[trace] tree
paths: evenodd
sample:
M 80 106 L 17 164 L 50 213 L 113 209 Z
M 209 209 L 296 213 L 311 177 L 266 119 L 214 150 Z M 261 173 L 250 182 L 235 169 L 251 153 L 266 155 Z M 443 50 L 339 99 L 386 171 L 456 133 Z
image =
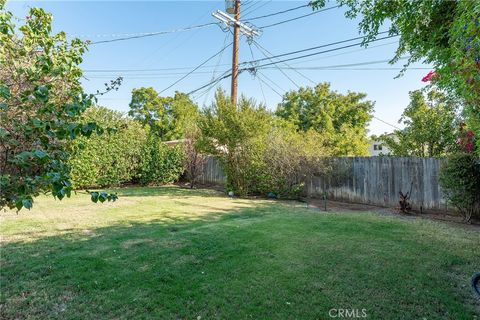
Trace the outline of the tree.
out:
M 32 208 L 33 198 L 41 193 L 49 193 L 59 199 L 70 196 L 72 189 L 69 173 L 68 156 L 65 146 L 79 135 L 88 136 L 101 129 L 94 123 L 81 124 L 77 122 L 79 116 L 95 102 L 95 95 L 84 93 L 80 83 L 82 72 L 79 66 L 87 45 L 78 39 L 67 41 L 65 33 L 51 34 L 52 15 L 39 8 L 31 8 L 25 24 L 16 29 L 12 14 L 4 9 L 4 1 L 0 1 L 0 173 L 0 208 Z M 104 193 L 92 193 L 92 201 L 114 200 L 117 196 Z M 21 34 L 16 34 L 17 29 Z
M 402 156 L 435 157 L 443 156 L 453 151 L 456 147 L 456 131 L 459 123 L 456 111 L 458 107 L 455 102 L 450 99 L 440 91 L 434 90 L 430 90 L 426 95 L 420 90 L 410 92 L 410 103 L 404 111 L 400 120 L 406 127 L 402 130 L 396 130 L 393 135 L 385 135 L 381 138 L 392 151 L 393 155 Z
M 157 134 L 161 139 L 165 141 L 182 138 L 187 127 L 191 126 L 198 114 L 197 107 L 186 94 L 177 91 L 173 97 L 162 97 L 152 88 L 142 88 L 132 90 L 132 99 L 130 103 L 130 110 L 128 114 L 145 125 L 147 125 L 151 128 L 151 132 Z
M 301 131 L 315 130 L 326 137 L 325 141 L 331 150 L 333 155 L 366 155 L 368 149 L 367 126 L 372 117 L 374 103 L 369 101 L 364 100 L 366 95 L 362 93 L 348 92 L 345 96 L 330 89 L 330 84 L 324 83 L 318 85 L 313 88 L 309 87 L 301 88 L 297 91 L 290 91 L 284 96 L 282 101 L 277 108 L 276 115 L 282 118 L 290 121 Z
M 345 15 L 349 18 L 361 17 L 359 25 L 360 31 L 366 35 L 365 46 L 369 40 L 375 39 L 385 24 L 389 26 L 389 34 L 400 34 L 399 45 L 391 62 L 396 62 L 405 55 L 409 56 L 406 66 L 417 61 L 433 64 L 435 72 L 425 80 L 431 80 L 442 89 L 446 89 L 453 98 L 461 99 L 469 125 L 476 133 L 480 135 L 480 5 L 479 1 L 463 0 L 456 1 L 444 0 L 338 0 L 339 5 L 349 7 Z M 326 0 L 316 0 L 312 2 L 313 9 L 317 9 L 326 5 Z
M 227 176 L 227 187 L 241 196 L 256 192 L 257 181 L 263 170 L 263 156 L 266 148 L 265 141 L 273 118 L 262 105 L 258 105 L 252 100 L 241 96 L 236 107 L 231 103 L 230 98 L 220 89 L 215 96 L 215 102 L 209 107 L 204 109 L 198 125 L 202 133 L 201 148 L 205 153 L 216 156 L 221 162 Z

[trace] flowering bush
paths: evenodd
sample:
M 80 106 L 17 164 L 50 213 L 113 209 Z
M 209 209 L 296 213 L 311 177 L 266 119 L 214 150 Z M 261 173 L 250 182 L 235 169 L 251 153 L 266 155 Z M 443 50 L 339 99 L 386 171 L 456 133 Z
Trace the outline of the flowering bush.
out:
M 436 72 L 434 71 L 430 71 L 427 75 L 422 78 L 422 82 L 429 82 L 433 80 L 436 76 Z
M 457 140 L 457 144 L 459 147 L 461 151 L 471 153 L 475 151 L 475 135 L 473 131 L 468 129 L 465 129 L 465 124 L 461 124 L 460 129 L 460 135 L 458 139 Z

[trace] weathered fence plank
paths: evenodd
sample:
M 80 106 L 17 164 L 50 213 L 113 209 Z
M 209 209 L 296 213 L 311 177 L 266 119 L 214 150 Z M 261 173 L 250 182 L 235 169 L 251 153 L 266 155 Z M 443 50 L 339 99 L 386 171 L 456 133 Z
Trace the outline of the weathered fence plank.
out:
M 406 192 L 411 190 L 411 202 L 414 208 L 435 209 L 445 209 L 446 205 L 442 195 L 439 183 L 439 176 L 442 159 L 409 157 L 344 157 L 333 159 L 334 167 L 334 174 L 326 177 L 314 177 L 306 183 L 305 190 L 306 194 L 311 197 L 322 197 L 325 191 L 329 199 L 342 200 L 352 202 L 385 206 L 397 206 L 399 199 L 399 191 Z M 209 156 L 199 182 L 206 184 L 222 184 L 226 183 L 226 177 L 218 160 Z

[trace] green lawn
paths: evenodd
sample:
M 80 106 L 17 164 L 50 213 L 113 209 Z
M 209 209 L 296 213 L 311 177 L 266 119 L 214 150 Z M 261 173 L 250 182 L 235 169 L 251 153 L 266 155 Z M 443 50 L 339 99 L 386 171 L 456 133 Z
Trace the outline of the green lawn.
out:
M 480 271 L 480 231 L 422 220 L 409 220 L 368 213 L 325 213 L 294 202 L 281 203 L 264 200 L 247 200 L 231 199 L 213 191 L 194 191 L 172 187 L 157 188 L 131 188 L 118 190 L 120 198 L 116 203 L 92 204 L 85 194 L 61 202 L 46 198 L 38 199 L 32 211 L 2 212 L 0 229 L 2 237 L 0 319 L 329 319 L 329 309 L 365 309 L 369 319 L 480 319 L 480 302 L 474 297 L 469 285 L 469 277 L 476 271 Z

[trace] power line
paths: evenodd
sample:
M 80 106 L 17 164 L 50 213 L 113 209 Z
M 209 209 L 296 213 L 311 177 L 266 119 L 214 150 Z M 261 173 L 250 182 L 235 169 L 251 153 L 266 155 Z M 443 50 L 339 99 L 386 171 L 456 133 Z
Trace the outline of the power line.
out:
M 264 101 L 265 107 L 267 104 L 266 99 L 263 88 L 262 81 L 257 77 L 256 76 L 256 74 L 254 74 L 254 77 L 256 77 L 258 79 L 261 91 Z M 252 60 L 256 60 L 255 59 L 252 48 L 250 42 L 248 43 L 252 59 Z
M 257 41 L 253 41 L 254 45 L 258 46 L 257 47 L 263 55 L 269 59 L 269 61 L 273 62 L 276 69 L 277 69 L 291 82 L 298 88 L 300 88 L 300 86 L 291 78 L 281 69 L 278 66 L 272 59 L 268 57 L 266 53 L 262 50 L 261 51 L 261 47 L 255 42 Z
M 244 11 L 243 16 L 245 17 L 247 16 L 256 10 L 258 10 L 266 5 L 271 2 L 273 1 L 271 0 L 267 0 L 269 1 L 264 1 L 264 3 L 261 3 L 261 1 L 258 1 L 253 5 L 249 8 L 245 8 Z M 260 4 L 261 5 L 256 8 L 254 8 L 256 4 Z
M 275 26 L 293 21 L 307 17 L 320 13 L 340 7 L 340 5 L 339 5 L 327 8 L 325 8 L 320 10 L 314 11 L 310 13 L 304 15 L 289 19 L 285 20 L 275 23 L 272 24 L 259 27 L 260 29 L 264 29 L 269 28 Z
M 134 39 L 149 37 L 161 35 L 188 31 L 201 28 L 217 25 L 219 23 L 208 23 L 204 24 L 187 27 L 170 30 L 157 32 L 147 33 L 143 33 L 124 37 L 115 39 L 105 40 L 90 42 L 90 45 L 94 45 L 98 44 L 114 42 L 129 40 Z M 114 36 L 116 35 L 111 35 Z
M 349 42 L 356 40 L 365 39 L 365 37 L 361 36 L 357 37 L 334 42 L 317 46 L 307 48 L 290 52 L 276 55 L 271 57 L 277 58 L 281 57 L 314 50 L 332 46 Z M 374 39 L 366 42 L 364 44 L 372 42 L 386 39 L 396 37 L 399 35 L 392 35 L 392 36 Z M 258 59 L 254 61 L 250 61 L 249 63 L 255 63 L 267 60 L 269 60 L 269 58 L 261 58 L 263 59 Z M 359 43 L 355 43 L 355 44 L 345 47 L 345 48 L 359 45 Z M 383 31 L 385 32 L 380 32 L 379 35 L 388 33 L 390 31 Z M 336 51 L 335 47 L 332 51 Z M 361 44 L 364 42 L 360 43 Z M 246 63 L 248 62 L 243 62 Z
M 214 85 L 221 81 L 222 80 L 231 76 L 231 71 L 229 74 L 227 70 L 223 75 L 220 76 L 206 84 L 194 90 L 193 90 L 186 94 L 189 95 L 190 95 L 203 89 L 213 84 Z M 240 70 L 239 73 L 240 75 Z
M 282 98 L 283 98 L 282 94 L 281 94 L 276 90 L 269 84 L 266 81 L 262 80 L 263 79 L 259 76 L 261 75 L 266 78 L 267 78 L 264 74 L 259 72 L 257 75 L 259 80 L 265 84 L 267 86 L 274 92 L 279 96 Z
M 391 61 L 387 59 L 385 60 L 381 60 L 362 62 L 352 64 L 338 65 L 318 67 L 316 67 L 320 70 L 326 70 L 330 69 L 335 70 L 349 70 L 347 69 L 339 69 L 337 68 L 348 67 L 348 66 L 352 67 L 361 65 L 376 64 L 383 63 Z M 247 67 L 239 69 L 239 72 L 248 71 L 255 71 L 258 73 L 260 68 L 261 69 L 269 69 L 264 67 L 271 64 L 271 63 L 263 65 Z M 206 87 L 215 82 L 218 82 L 232 75 L 229 73 L 222 75 L 222 76 L 191 92 L 195 92 L 200 90 Z M 272 80 L 271 80 L 263 74 L 262 73 L 263 76 L 273 82 Z M 401 59 L 405 59 L 409 57 L 404 57 Z M 248 61 L 244 63 L 249 63 Z M 320 53 L 315 53 L 318 54 Z
M 281 63 L 304 58 L 321 54 L 335 51 L 340 50 L 351 47 L 357 46 L 362 44 L 363 42 L 353 44 L 344 46 L 318 52 L 308 54 L 277 61 L 276 63 L 277 63 Z M 368 43 L 382 40 L 394 37 L 395 36 L 388 36 L 386 37 L 380 38 L 369 41 Z M 256 68 L 259 68 L 276 64 L 271 62 L 269 63 L 265 63 L 259 66 L 256 66 Z M 279 55 L 271 57 L 274 58 L 293 54 L 295 53 L 293 53 L 288 53 Z M 252 61 L 241 63 L 242 64 L 254 63 L 264 59 L 259 59 L 256 61 Z M 296 53 L 304 51 L 311 50 L 312 49 L 305 49 L 307 50 L 302 50 L 294 52 Z
M 193 73 L 202 66 L 214 58 L 222 53 L 222 52 L 233 44 L 233 42 L 231 42 L 231 43 L 225 46 L 219 51 L 213 55 L 196 67 L 179 79 L 166 88 L 159 92 L 159 94 L 160 94 L 169 89 Z
M 316 82 L 306 76 L 302 73 L 300 72 L 296 69 L 291 67 L 289 64 L 285 63 L 284 64 L 302 77 L 313 84 L 317 83 Z M 257 47 L 259 50 L 264 51 L 271 56 L 273 56 L 273 54 L 268 50 L 262 46 L 257 42 L 254 39 L 253 42 Z M 277 69 L 282 70 L 277 66 L 276 65 Z
M 309 2 L 308 4 L 306 4 L 292 8 L 281 11 L 276 12 L 264 15 L 246 19 L 246 21 L 248 21 L 260 19 L 269 17 L 285 13 L 289 12 L 310 6 Z
M 400 128 L 385 121 L 375 116 L 372 117 L 379 121 L 392 127 L 398 130 L 402 130 Z
M 89 73 L 115 73 L 119 72 L 123 73 L 128 72 L 151 72 L 164 71 L 185 70 L 189 70 L 193 68 L 193 66 L 187 67 L 178 67 L 162 68 L 140 69 L 86 69 L 82 71 Z M 394 44 L 397 42 L 389 42 L 389 43 L 377 45 L 359 49 L 331 55 L 329 55 L 319 58 L 296 62 L 289 64 L 291 66 L 302 63 L 307 62 L 321 60 L 332 57 L 349 54 L 371 49 L 388 45 Z M 216 66 L 215 65 L 205 65 L 198 69 L 212 68 Z M 230 64 L 220 64 L 217 66 L 230 66 Z M 303 67 L 299 67 L 296 69 L 304 69 Z M 184 74 L 182 73 L 174 73 L 177 74 Z M 209 71 L 204 73 L 211 73 Z M 200 73 L 199 71 L 195 73 Z

